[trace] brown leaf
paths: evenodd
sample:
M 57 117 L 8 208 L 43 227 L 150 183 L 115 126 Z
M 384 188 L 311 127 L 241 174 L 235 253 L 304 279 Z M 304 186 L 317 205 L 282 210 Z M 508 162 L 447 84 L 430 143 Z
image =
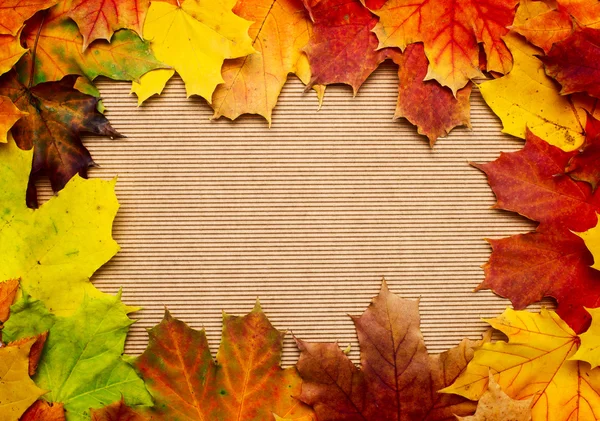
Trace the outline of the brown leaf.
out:
M 124 399 L 121 400 L 105 407 L 101 409 L 91 409 L 91 421 L 146 421 L 149 419 L 131 408 L 125 403 Z
M 450 421 L 455 419 L 453 414 L 468 415 L 475 411 L 475 403 L 456 396 L 437 394 L 438 390 L 452 383 L 462 373 L 473 356 L 474 348 L 480 344 L 465 340 L 458 347 L 438 356 L 428 356 L 419 326 L 418 302 L 403 299 L 391 293 L 384 282 L 381 291 L 361 317 L 352 317 L 357 330 L 361 351 L 361 369 L 355 366 L 335 343 L 308 343 L 297 339 L 301 354 L 297 366 L 303 381 L 302 392 L 298 398 L 314 408 L 319 421 Z
M 38 400 L 26 411 L 20 419 L 20 421 L 66 421 L 64 409 L 62 403 L 49 403 L 42 400 Z
M 19 288 L 19 279 L 13 279 L 0 283 L 0 325 L 8 320 L 10 312 L 10 307 L 13 303 L 16 295 Z

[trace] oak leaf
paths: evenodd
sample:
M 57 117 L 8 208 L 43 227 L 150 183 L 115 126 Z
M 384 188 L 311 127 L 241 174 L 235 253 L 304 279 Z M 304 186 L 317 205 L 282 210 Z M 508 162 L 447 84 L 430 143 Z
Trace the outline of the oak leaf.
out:
M 474 415 L 466 417 L 457 417 L 459 421 L 531 421 L 531 407 L 533 398 L 526 400 L 514 400 L 504 393 L 491 374 L 488 381 L 488 389 L 481 397 L 478 402 L 477 411 Z
M 120 292 L 117 296 L 105 295 L 93 298 L 85 297 L 77 311 L 68 317 L 56 317 L 53 325 L 50 327 L 46 349 L 34 379 L 37 385 L 50 391 L 43 397 L 46 401 L 64 404 L 67 421 L 90 420 L 90 408 L 101 408 L 124 398 L 129 405 L 151 405 L 152 401 L 141 380 L 130 365 L 123 360 L 122 355 L 129 327 L 134 323 L 127 315 L 138 309 L 123 305 Z M 22 319 L 33 321 L 29 313 L 25 312 L 17 316 Z M 17 332 L 16 336 L 17 340 L 25 332 Z
M 10 279 L 6 281 L 0 282 L 0 327 L 8 320 L 10 312 L 10 307 L 13 303 L 17 293 L 19 289 L 19 279 Z
M 201 2 L 197 0 L 183 0 L 176 3 L 157 1 L 151 2 L 144 28 L 144 37 L 151 41 L 152 49 L 157 58 L 178 72 L 185 83 L 187 95 L 200 95 L 210 103 L 215 89 L 224 80 L 221 75 L 221 68 L 225 59 L 239 58 L 255 52 L 252 46 L 252 39 L 247 35 L 251 23 L 234 14 L 232 10 L 237 1 L 233 0 L 215 0 L 208 2 Z M 156 74 L 152 72 L 141 78 L 140 83 L 133 83 L 132 92 L 141 92 L 145 97 L 150 93 L 160 93 L 174 71 L 162 70 Z
M 25 412 L 19 421 L 66 421 L 64 411 L 63 405 L 59 403 L 55 404 L 51 404 L 42 400 L 38 400 Z
M 155 402 L 155 407 L 149 410 L 152 419 L 167 419 L 171 421 L 190 420 L 202 421 L 243 419 L 247 421 L 272 420 L 274 415 L 293 419 L 311 415 L 312 411 L 294 399 L 292 395 L 299 393 L 301 382 L 295 368 L 281 369 L 280 363 L 284 333 L 275 329 L 257 304 L 253 311 L 243 317 L 236 317 L 224 314 L 222 342 L 216 357 L 218 363 L 212 359 L 204 331 L 195 331 L 180 321 L 175 319 L 167 312 L 162 322 L 151 330 L 148 348 L 133 364 L 142 376 Z M 180 381 L 185 376 L 186 382 Z
M 103 39 L 110 42 L 114 32 L 122 28 L 130 29 L 136 32 L 141 36 L 144 22 L 149 4 L 149 0 L 72 0 L 70 9 L 68 16 L 76 22 L 83 37 L 83 51 L 94 41 L 98 39 Z
M 312 24 L 304 8 L 301 0 L 242 0 L 237 3 L 232 12 L 246 20 L 254 22 L 250 27 L 249 32 L 255 52 L 243 58 L 225 60 L 221 73 L 225 82 L 217 86 L 212 98 L 213 118 L 224 116 L 233 120 L 242 114 L 248 113 L 262 115 L 270 124 L 272 111 L 276 104 L 280 93 L 290 73 L 296 74 L 306 85 L 310 79 L 310 71 L 306 55 L 302 50 L 308 42 L 312 28 Z
M 56 4 L 61 0 L 3 0 L 0 6 L 0 35 L 8 35 L 17 36 L 25 21 L 30 18 L 36 13 L 41 10 L 48 9 Z
M 31 340 L 13 347 L 0 347 L 0 405 L 2 409 L 0 412 L 0 421 L 15 421 L 41 396 L 46 392 L 37 386 L 29 376 L 28 372 L 29 368 L 29 352 L 35 340 Z
M 558 0 L 554 2 L 546 1 L 540 1 L 522 0 L 516 15 L 522 16 L 512 24 L 511 29 L 526 37 L 528 41 L 548 52 L 555 43 L 565 40 L 578 28 L 591 28 L 600 29 L 600 3 L 596 0 Z
M 583 144 L 585 137 L 586 105 L 574 98 L 561 96 L 556 81 L 545 75 L 542 62 L 535 56 L 541 52 L 517 35 L 512 34 L 504 38 L 514 57 L 514 66 L 511 72 L 506 76 L 480 84 L 479 88 L 485 101 L 502 121 L 504 132 L 524 139 L 527 128 L 551 144 L 567 151 L 575 150 Z
M 488 71 L 505 74 L 512 69 L 512 56 L 501 38 L 509 32 L 507 28 L 513 21 L 518 0 L 389 0 L 380 9 L 373 12 L 381 18 L 374 30 L 379 40 L 379 48 L 390 47 L 398 47 L 404 50 L 410 43 L 423 42 L 426 55 L 429 61 L 429 69 L 425 79 L 434 79 L 451 89 L 455 93 L 466 85 L 470 79 L 482 76 L 479 67 L 479 43 L 483 44 Z
M 378 42 L 376 36 L 371 32 L 377 22 L 377 18 L 358 0 L 303 0 L 305 6 L 309 13 L 314 25 L 313 33 L 305 49 L 310 64 L 312 75 L 308 86 L 342 83 L 350 85 L 355 95 L 360 87 L 369 76 L 387 57 L 387 51 L 377 51 Z
M 91 409 L 91 421 L 148 421 L 147 417 L 143 416 L 137 411 L 128 406 L 123 399 L 100 409 Z
M 7 143 L 7 138 L 8 132 L 17 121 L 26 114 L 21 111 L 12 103 L 11 99 L 5 96 L 0 95 L 0 143 Z
M 491 289 L 498 294 L 509 299 L 518 310 L 546 296 L 554 297 L 558 302 L 557 313 L 576 331 L 581 331 L 589 321 L 589 315 L 583 307 L 597 307 L 600 303 L 600 290 L 596 287 L 600 280 L 600 272 L 590 267 L 593 263 L 593 258 L 582 240 L 572 232 L 584 232 L 598 223 L 596 213 L 600 211 L 600 194 L 593 192 L 589 184 L 572 179 L 564 173 L 568 163 L 578 152 L 565 152 L 551 145 L 529 132 L 523 149 L 513 153 L 504 153 L 493 163 L 474 165 L 485 172 L 497 199 L 495 207 L 515 212 L 540 223 L 535 232 L 497 240 L 489 240 L 493 250 L 489 262 L 484 266 L 485 280 L 477 289 Z M 591 117 L 589 124 L 598 124 Z
M 418 127 L 418 133 L 427 136 L 432 147 L 438 138 L 446 136 L 454 127 L 464 125 L 470 128 L 470 104 L 471 84 L 458 91 L 455 98 L 449 89 L 443 87 L 434 81 L 424 81 L 427 70 L 428 63 L 424 53 L 422 44 L 415 44 L 407 47 L 403 53 L 391 52 L 390 55 L 394 62 L 399 65 L 398 73 L 399 79 L 399 89 L 397 103 L 394 118 L 405 118 L 411 123 Z
M 28 209 L 25 203 L 25 194 L 29 178 L 33 152 L 20 150 L 9 136 L 8 144 L 0 144 L 0 233 L 0 253 L 3 257 L 0 267 L 0 279 L 21 278 L 21 287 L 35 298 L 43 300 L 53 313 L 63 315 L 70 314 L 79 307 L 85 296 L 98 297 L 104 295 L 89 282 L 90 276 L 116 253 L 119 247 L 112 238 L 111 227 L 119 205 L 114 192 L 115 181 L 87 180 L 75 176 L 58 196 L 51 199 L 38 210 Z
M 540 60 L 545 64 L 546 73 L 559 82 L 562 88 L 560 94 L 566 95 L 578 92 L 585 92 L 596 98 L 600 97 L 600 84 L 598 80 L 600 76 L 600 29 L 587 28 L 576 32 L 565 40 L 555 44 L 546 56 L 541 56 Z
M 491 326 L 508 336 L 508 342 L 500 341 L 485 344 L 477 350 L 467 368 L 455 382 L 442 392 L 457 394 L 473 400 L 479 399 L 485 393 L 491 372 L 499 385 L 512 399 L 527 400 L 533 398 L 532 413 L 532 421 L 547 421 L 592 420 L 597 419 L 600 412 L 600 370 L 591 370 L 589 364 L 571 360 L 579 347 L 580 338 L 556 313 L 544 309 L 538 314 L 507 309 L 501 316 L 487 321 Z
M 419 326 L 418 301 L 405 300 L 391 293 L 384 282 L 381 291 L 361 317 L 352 317 L 357 330 L 361 353 L 361 369 L 357 368 L 336 343 L 309 343 L 297 340 L 301 353 L 297 366 L 303 381 L 302 392 L 297 398 L 313 407 L 320 421 L 422 421 L 455 420 L 454 415 L 471 415 L 475 410 L 475 403 L 458 397 L 440 394 L 436 391 L 449 385 L 463 372 L 473 355 L 474 348 L 482 343 L 464 340 L 459 346 L 439 355 L 433 356 L 428 355 Z
M 95 42 L 82 52 L 83 38 L 75 22 L 69 18 L 73 0 L 65 0 L 48 10 L 37 14 L 27 22 L 21 38 L 30 51 L 17 65 L 20 80 L 24 85 L 33 86 L 43 82 L 58 81 L 69 75 L 82 75 L 92 81 L 99 76 L 104 76 L 114 80 L 138 80 L 144 74 L 151 70 L 166 67 L 153 56 L 149 43 L 142 40 L 130 30 L 121 30 L 115 33 L 110 44 L 104 41 Z
M 60 191 L 76 173 L 86 177 L 88 169 L 93 163 L 90 153 L 84 146 L 80 136 L 86 133 L 115 137 L 121 135 L 111 127 L 107 119 L 97 110 L 98 98 L 83 94 L 74 89 L 75 77 L 67 77 L 59 82 L 51 82 L 40 84 L 30 89 L 20 83 L 14 71 L 0 77 L 0 93 L 10 98 L 26 115 L 16 122 L 11 131 L 18 146 L 23 149 L 33 149 L 33 161 L 31 175 L 32 180 L 42 173 L 47 174 L 54 191 Z M 37 205 L 35 185 L 32 181 L 29 186 L 28 201 L 31 206 Z

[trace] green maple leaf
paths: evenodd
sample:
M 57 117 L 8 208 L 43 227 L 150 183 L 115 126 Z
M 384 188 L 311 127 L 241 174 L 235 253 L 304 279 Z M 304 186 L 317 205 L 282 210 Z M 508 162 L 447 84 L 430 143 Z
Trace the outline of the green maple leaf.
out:
M 68 421 L 90 420 L 90 408 L 100 408 L 118 401 L 123 398 L 128 405 L 151 405 L 152 401 L 143 381 L 123 358 L 122 353 L 129 328 L 134 322 L 127 315 L 138 309 L 127 306 L 120 301 L 120 293 L 116 296 L 105 295 L 98 298 L 85 298 L 80 308 L 70 317 L 53 317 L 44 307 L 42 302 L 25 297 L 11 307 L 11 317 L 5 327 L 4 334 L 12 340 L 19 339 L 49 328 L 48 340 L 34 380 L 40 388 L 51 391 L 44 395 L 45 400 L 64 404 Z
M 85 296 L 92 298 L 104 296 L 88 281 L 94 272 L 116 254 L 120 247 L 112 238 L 112 223 L 119 207 L 114 190 L 115 181 L 87 180 L 75 176 L 60 193 L 36 210 L 27 208 L 25 197 L 31 167 L 33 151 L 21 151 L 10 136 L 9 142 L 0 146 L 0 254 L 2 261 L 0 268 L 0 279 L 21 279 L 21 288 L 36 299 L 42 300 L 52 313 L 63 316 L 71 314 L 80 306 Z

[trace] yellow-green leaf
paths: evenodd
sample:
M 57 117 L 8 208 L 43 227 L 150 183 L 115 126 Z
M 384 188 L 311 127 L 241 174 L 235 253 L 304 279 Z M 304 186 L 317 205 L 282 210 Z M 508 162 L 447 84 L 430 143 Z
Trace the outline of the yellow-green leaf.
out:
M 75 176 L 60 193 L 36 210 L 27 208 L 25 198 L 33 151 L 21 151 L 9 134 L 9 142 L 0 146 L 0 247 L 0 255 L 4 257 L 0 269 L 0 279 L 21 278 L 21 286 L 31 296 L 44 302 L 53 313 L 67 316 L 80 306 L 84 296 L 95 297 L 103 294 L 88 281 L 92 274 L 120 249 L 112 237 L 112 223 L 119 207 L 114 191 L 115 181 L 87 180 Z
M 144 26 L 144 37 L 151 41 L 152 49 L 157 58 L 177 71 L 186 84 L 187 96 L 200 95 L 210 102 L 216 86 L 224 81 L 221 75 L 221 68 L 225 59 L 242 57 L 254 52 L 248 32 L 251 23 L 235 15 L 231 10 L 236 2 L 231 0 L 214 0 L 208 1 L 182 0 L 179 5 L 158 1 L 152 2 Z M 160 92 L 164 86 L 164 77 L 158 81 L 153 76 L 142 76 L 139 85 L 133 88 L 134 92 Z M 162 76 L 167 75 L 163 71 Z

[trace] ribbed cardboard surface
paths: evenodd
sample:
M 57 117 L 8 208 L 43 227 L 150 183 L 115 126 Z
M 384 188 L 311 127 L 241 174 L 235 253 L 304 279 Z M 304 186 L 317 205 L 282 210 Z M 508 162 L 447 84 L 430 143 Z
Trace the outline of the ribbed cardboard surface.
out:
M 357 361 L 358 347 L 349 314 L 361 314 L 377 291 L 384 275 L 393 291 L 407 298 L 421 298 L 422 329 L 430 352 L 440 352 L 457 343 L 462 337 L 479 337 L 487 325 L 479 318 L 498 315 L 510 303 L 488 292 L 471 292 L 484 279 L 481 267 L 491 252 L 483 237 L 498 238 L 532 229 L 534 225 L 523 218 L 490 208 L 495 200 L 483 174 L 468 165 L 468 161 L 485 162 L 495 159 L 501 151 L 512 151 L 521 147 L 523 142 L 500 133 L 501 125 L 485 104 L 475 88 L 472 100 L 472 130 L 457 129 L 431 149 L 415 128 L 404 121 L 392 121 L 397 93 L 396 66 L 384 64 L 353 99 L 350 88 L 329 87 L 323 108 L 318 113 L 315 93 L 303 93 L 304 87 L 293 77 L 287 82 L 275 112 L 271 129 L 261 117 L 211 121 L 211 109 L 202 99 L 186 99 L 184 85 L 178 79 L 171 82 L 161 97 L 152 99 L 138 109 L 127 84 L 104 81 L 99 83 L 110 121 L 127 139 L 86 138 L 86 143 L 99 167 L 90 172 L 91 177 L 110 178 L 118 175 L 117 192 L 121 205 L 113 233 L 123 250 L 92 279 L 100 289 L 114 293 L 121 285 L 126 303 L 143 306 L 128 343 L 127 352 L 140 353 L 148 340 L 144 329 L 158 323 L 166 308 L 196 328 L 205 327 L 214 351 L 218 348 L 222 311 L 241 315 L 251 310 L 257 297 L 275 326 L 310 341 L 337 341 L 342 345 L 353 344 L 351 356 Z M 293 363 L 298 353 L 290 336 L 285 343 L 285 364 Z

